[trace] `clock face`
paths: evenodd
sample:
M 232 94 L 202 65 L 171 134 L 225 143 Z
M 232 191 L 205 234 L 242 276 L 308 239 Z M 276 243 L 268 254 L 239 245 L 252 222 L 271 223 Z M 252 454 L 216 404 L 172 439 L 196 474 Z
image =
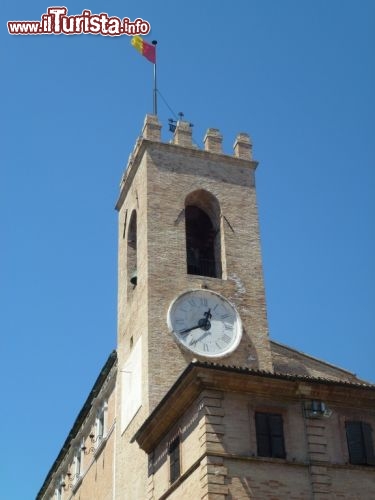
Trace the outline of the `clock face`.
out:
M 240 341 L 242 333 L 242 326 L 240 318 L 234 306 L 219 294 L 206 290 L 193 290 L 184 293 L 177 297 L 170 305 L 167 318 L 168 326 L 180 344 L 187 349 L 201 356 L 210 357 L 221 357 L 229 354 L 235 350 Z

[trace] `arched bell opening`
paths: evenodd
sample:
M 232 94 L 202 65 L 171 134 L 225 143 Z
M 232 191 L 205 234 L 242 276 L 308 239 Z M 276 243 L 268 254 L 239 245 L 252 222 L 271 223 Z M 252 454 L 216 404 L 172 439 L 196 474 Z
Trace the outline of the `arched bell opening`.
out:
M 216 198 L 205 190 L 199 190 L 189 194 L 185 202 L 185 221 L 186 243 L 187 273 L 189 274 L 220 278 L 222 273 L 221 260 L 220 214 L 220 209 L 219 204 Z
M 134 210 L 131 215 L 128 232 L 127 245 L 127 273 L 130 283 L 135 287 L 137 284 L 137 214 L 135 210 Z

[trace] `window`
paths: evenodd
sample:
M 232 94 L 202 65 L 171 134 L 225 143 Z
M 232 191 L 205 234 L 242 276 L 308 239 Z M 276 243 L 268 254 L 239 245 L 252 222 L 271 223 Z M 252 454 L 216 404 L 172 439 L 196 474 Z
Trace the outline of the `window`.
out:
M 257 452 L 258 456 L 280 458 L 286 458 L 284 442 L 283 423 L 282 416 L 278 414 L 262 413 L 257 412 L 255 415 L 256 432 L 257 442 Z
M 185 201 L 185 223 L 186 243 L 187 273 L 195 275 L 214 277 L 221 277 L 222 273 L 221 264 L 221 246 L 220 223 L 220 209 L 219 204 L 215 197 L 202 189 L 189 194 Z
M 104 435 L 104 411 L 102 410 L 99 415 L 97 421 L 97 434 L 100 440 Z
M 61 485 L 59 485 L 56 490 L 55 495 L 56 500 L 62 500 L 63 490 L 63 486 Z
M 76 450 L 74 458 L 74 476 L 75 482 L 78 480 L 81 474 L 82 462 L 82 451 L 81 447 Z
M 96 420 L 96 436 L 97 444 L 105 437 L 106 433 L 106 421 L 107 403 L 104 403 L 100 410 L 98 412 Z
M 172 483 L 176 481 L 180 476 L 180 437 L 176 437 L 172 442 L 169 447 L 168 453 L 169 451 L 170 469 L 170 482 Z
M 372 429 L 370 424 L 358 421 L 346 421 L 346 432 L 348 447 L 350 463 L 360 465 L 375 465 L 375 460 L 372 436 Z

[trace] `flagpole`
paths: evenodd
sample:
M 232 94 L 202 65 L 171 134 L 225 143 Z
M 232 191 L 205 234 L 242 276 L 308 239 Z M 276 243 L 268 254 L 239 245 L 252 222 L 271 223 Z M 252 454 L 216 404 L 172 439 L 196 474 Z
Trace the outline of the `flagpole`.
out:
M 156 57 L 156 49 L 157 41 L 153 39 L 152 43 L 155 47 L 155 60 L 153 74 L 153 81 L 154 85 L 153 90 L 153 113 L 156 117 L 157 115 L 157 76 Z

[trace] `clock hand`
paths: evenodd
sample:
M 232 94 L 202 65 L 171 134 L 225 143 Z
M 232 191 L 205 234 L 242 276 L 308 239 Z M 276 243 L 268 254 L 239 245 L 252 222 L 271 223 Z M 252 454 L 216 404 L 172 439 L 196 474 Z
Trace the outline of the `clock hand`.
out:
M 201 325 L 199 324 L 190 328 L 185 329 L 176 333 L 180 334 L 185 334 L 195 329 L 200 328 L 201 328 Z
M 185 334 L 195 329 L 200 328 L 204 329 L 207 331 L 211 326 L 211 325 L 209 320 L 212 316 L 210 312 L 211 310 L 210 308 L 208 311 L 204 313 L 204 318 L 200 319 L 197 325 L 183 330 L 178 332 L 178 334 Z

